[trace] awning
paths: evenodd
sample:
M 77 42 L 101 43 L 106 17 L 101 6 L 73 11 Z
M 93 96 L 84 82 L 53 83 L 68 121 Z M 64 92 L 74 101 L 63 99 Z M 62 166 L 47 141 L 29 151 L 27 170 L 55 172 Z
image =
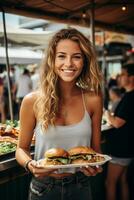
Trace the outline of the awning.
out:
M 124 0 L 66 0 L 57 0 L 53 1 L 49 0 L 2 0 L 1 3 L 1 9 L 8 13 L 12 13 L 21 15 L 29 17 L 42 18 L 40 19 L 51 20 L 57 22 L 61 22 L 63 23 L 79 25 L 83 26 L 88 27 L 90 26 L 91 18 L 91 11 L 94 6 L 95 14 L 95 27 L 99 27 L 108 30 L 127 33 L 134 34 L 134 22 L 133 24 L 134 16 L 134 1 L 132 0 L 122 1 Z
M 48 42 L 54 33 L 53 31 L 46 31 L 36 32 L 32 30 L 16 28 L 11 26 L 7 24 L 6 25 L 7 36 L 8 40 L 10 40 L 23 45 L 27 43 L 27 44 L 36 45 L 40 45 L 44 46 L 48 44 Z M 1 22 L 0 25 L 0 40 L 5 40 L 3 39 L 4 37 L 3 25 Z
M 42 58 L 43 57 L 41 52 L 36 52 L 31 50 L 20 48 L 8 48 L 9 62 L 11 64 L 29 64 L 40 63 Z M 0 47 L 0 64 L 6 64 L 6 56 L 5 49 L 4 47 Z

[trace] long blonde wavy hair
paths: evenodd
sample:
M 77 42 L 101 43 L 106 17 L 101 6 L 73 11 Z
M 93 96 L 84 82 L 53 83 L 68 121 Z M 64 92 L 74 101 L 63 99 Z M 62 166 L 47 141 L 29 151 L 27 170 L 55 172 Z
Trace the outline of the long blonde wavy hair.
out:
M 43 62 L 41 67 L 40 80 L 39 93 L 38 91 L 37 99 L 34 106 L 35 111 L 37 115 L 37 120 L 42 123 L 41 124 L 43 128 L 43 129 L 47 130 L 50 125 L 54 126 L 59 103 L 58 80 L 57 74 L 55 72 L 55 63 L 56 49 L 58 42 L 65 39 L 69 39 L 78 43 L 82 52 L 84 56 L 84 66 L 82 71 L 80 75 L 77 80 L 76 84 L 80 87 L 84 88 L 86 90 L 93 90 L 97 95 L 101 87 L 101 82 L 102 78 L 101 73 L 98 66 L 96 57 L 95 52 L 88 38 L 87 38 L 81 33 L 78 30 L 70 28 L 67 29 L 63 29 L 56 33 L 51 40 L 49 44 L 46 56 L 44 61 Z

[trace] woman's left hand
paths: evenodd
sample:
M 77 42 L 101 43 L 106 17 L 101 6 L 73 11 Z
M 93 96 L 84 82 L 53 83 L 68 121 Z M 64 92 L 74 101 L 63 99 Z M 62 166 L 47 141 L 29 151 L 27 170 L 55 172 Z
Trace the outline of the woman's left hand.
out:
M 79 170 L 87 176 L 96 176 L 97 174 L 102 172 L 103 170 L 101 166 L 97 166 L 93 167 L 89 166 L 85 166 L 87 167 L 83 167 Z
M 50 175 L 50 174 L 55 172 L 59 169 L 47 169 L 46 167 L 46 169 L 43 167 L 38 165 L 37 161 L 33 160 L 29 163 L 29 169 L 34 176 L 38 178 L 43 178 Z

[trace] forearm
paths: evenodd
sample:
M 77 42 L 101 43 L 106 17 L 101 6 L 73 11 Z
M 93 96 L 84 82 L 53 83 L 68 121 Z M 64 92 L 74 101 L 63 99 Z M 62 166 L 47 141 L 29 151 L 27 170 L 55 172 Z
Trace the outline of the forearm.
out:
M 117 123 L 115 117 L 113 116 L 109 113 L 108 116 L 108 123 L 113 126 L 116 127 L 117 127 Z
M 91 145 L 94 150 L 99 153 L 103 152 L 101 151 L 101 147 L 100 142 L 95 143 L 97 142 L 92 142 L 92 145 Z
M 99 129 L 98 131 L 96 130 L 95 134 L 93 130 L 93 134 L 92 139 L 91 146 L 96 152 L 101 153 L 101 132 Z
M 19 147 L 18 147 L 16 151 L 16 159 L 19 164 L 24 167 L 26 162 L 29 160 L 33 159 L 32 158 L 30 154 L 30 150 L 26 150 Z
M 101 120 L 98 121 L 100 122 L 96 121 L 93 120 L 92 123 L 92 136 L 91 145 L 94 150 L 99 153 L 101 153 Z
M 123 126 L 126 122 L 125 120 L 116 116 L 112 116 L 109 112 L 107 112 L 107 116 L 108 122 L 109 124 L 116 128 L 119 128 Z

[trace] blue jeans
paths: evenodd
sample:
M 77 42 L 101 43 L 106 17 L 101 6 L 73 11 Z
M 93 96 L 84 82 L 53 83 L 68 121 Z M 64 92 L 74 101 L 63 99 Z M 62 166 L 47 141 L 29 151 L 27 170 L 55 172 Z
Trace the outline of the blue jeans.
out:
M 33 178 L 30 185 L 29 200 L 90 200 L 92 199 L 91 194 L 89 177 L 85 176 L 83 173 L 79 172 L 77 172 L 77 173 L 71 176 L 66 177 L 61 179 L 57 179 L 50 177 L 45 177 L 45 178 L 41 180 L 42 179 Z

